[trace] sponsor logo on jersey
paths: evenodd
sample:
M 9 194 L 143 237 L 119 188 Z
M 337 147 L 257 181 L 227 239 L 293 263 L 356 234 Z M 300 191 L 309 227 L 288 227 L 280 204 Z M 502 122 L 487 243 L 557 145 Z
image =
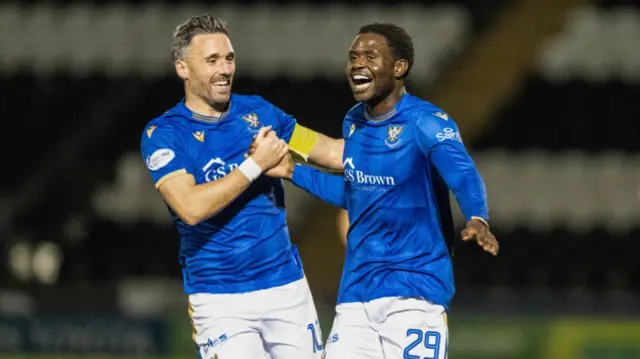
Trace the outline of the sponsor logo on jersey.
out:
M 193 133 L 193 135 L 198 141 L 203 142 L 204 142 L 204 135 L 205 135 L 204 131 L 197 131 Z
M 166 148 L 162 149 L 158 149 L 146 158 L 146 165 L 150 171 L 154 171 L 158 170 L 164 167 L 168 164 L 175 158 L 175 154 L 173 150 Z
M 353 122 L 349 127 L 349 134 L 346 136 L 349 137 L 355 132 L 356 126 Z
M 436 139 L 440 142 L 441 142 L 449 140 L 457 141 L 461 143 L 462 143 L 462 139 L 460 134 L 459 131 L 455 131 L 453 128 L 447 127 L 448 128 L 444 128 L 442 132 L 436 134 Z
M 237 163 L 230 163 L 228 164 L 219 157 L 217 157 L 209 160 L 206 165 L 202 168 L 205 178 L 206 182 L 209 182 L 217 180 L 229 174 L 239 166 Z
M 152 125 L 151 126 L 150 125 L 146 131 L 146 135 L 147 133 L 148 138 L 150 138 L 152 134 L 157 127 L 158 126 Z
M 448 121 L 449 119 L 448 115 L 442 112 L 437 112 L 435 113 L 434 114 L 434 115 L 444 120 L 444 121 Z
M 370 174 L 355 168 L 352 157 L 347 157 L 344 161 L 343 165 L 344 169 L 344 178 L 346 182 L 350 182 L 354 188 L 364 190 L 373 191 L 386 190 L 386 188 L 395 185 L 395 178 L 392 176 Z

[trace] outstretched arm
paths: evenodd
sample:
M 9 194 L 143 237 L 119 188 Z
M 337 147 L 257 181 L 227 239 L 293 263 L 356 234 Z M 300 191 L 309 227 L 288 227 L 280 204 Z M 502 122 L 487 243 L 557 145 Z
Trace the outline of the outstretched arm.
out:
M 308 166 L 298 164 L 294 166 L 290 179 L 293 184 L 309 193 L 334 206 L 341 208 L 346 209 L 345 185 L 344 178 L 339 175 L 329 174 Z
M 498 242 L 488 228 L 488 206 L 484 182 L 473 161 L 463 143 L 456 124 L 447 116 L 442 117 L 435 115 L 427 115 L 417 122 L 416 140 L 422 152 L 434 166 L 449 188 L 453 192 L 467 222 L 467 226 L 462 233 L 463 240 L 475 239 L 485 250 L 497 256 L 499 248 Z
M 296 164 L 292 160 L 291 155 L 286 155 L 278 165 L 265 173 L 268 177 L 283 178 L 290 180 L 293 184 L 314 196 L 334 206 L 346 209 L 345 184 L 343 176 L 326 173 L 306 165 Z
M 343 168 L 342 159 L 343 155 L 344 139 L 335 139 L 310 129 L 298 123 L 294 117 L 286 113 L 272 104 L 272 109 L 280 124 L 280 128 L 276 129 L 277 135 L 288 143 L 291 152 L 304 159 L 305 161 L 329 170 L 342 172 Z

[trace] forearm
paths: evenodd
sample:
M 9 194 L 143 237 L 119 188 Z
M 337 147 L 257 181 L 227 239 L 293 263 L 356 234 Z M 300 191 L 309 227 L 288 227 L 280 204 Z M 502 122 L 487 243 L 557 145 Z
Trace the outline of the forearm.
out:
M 430 155 L 430 159 L 449 188 L 454 194 L 457 201 L 466 220 L 470 221 L 474 216 L 487 222 L 489 214 L 485 184 L 480 174 L 477 170 L 472 160 L 468 154 L 454 147 L 445 145 L 435 146 Z
M 255 166 L 252 174 L 247 175 L 246 166 L 242 167 L 244 164 L 240 168 L 236 169 L 223 178 L 214 181 L 196 185 L 195 180 L 191 175 L 181 178 L 177 178 L 163 185 L 159 189 L 165 200 L 178 216 L 186 223 L 190 225 L 195 225 L 215 215 L 225 208 L 241 195 L 249 186 L 252 182 L 250 178 L 256 179 L 260 173 L 259 167 Z
M 345 188 L 344 177 L 326 173 L 311 167 L 302 165 L 296 165 L 291 176 L 291 180 L 293 184 L 309 193 L 334 206 L 341 208 L 346 209 L 345 192 Z
M 213 216 L 225 208 L 241 195 L 249 186 L 251 182 L 243 173 L 236 169 L 224 177 L 218 180 L 194 186 L 185 200 L 185 210 L 184 214 L 186 218 L 182 218 L 189 224 L 196 224 Z
M 343 156 L 344 144 L 344 139 L 334 139 L 319 133 L 316 144 L 309 155 L 309 162 L 332 171 L 343 171 L 343 166 L 342 160 Z
M 461 178 L 460 182 L 453 186 L 452 191 L 467 221 L 476 218 L 487 224 L 489 217 L 489 213 L 486 195 L 486 189 L 483 181 L 478 171 L 466 170 L 461 174 Z

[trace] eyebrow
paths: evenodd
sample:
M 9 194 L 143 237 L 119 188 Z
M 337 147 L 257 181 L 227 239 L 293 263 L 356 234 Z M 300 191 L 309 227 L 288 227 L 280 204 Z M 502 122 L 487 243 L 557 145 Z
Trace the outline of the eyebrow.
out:
M 349 53 L 350 55 L 353 54 L 363 53 L 368 54 L 373 53 L 377 53 L 380 51 L 377 49 L 367 49 L 365 50 L 350 50 Z
M 223 56 L 222 54 L 218 53 L 214 53 L 206 57 L 205 60 L 216 59 L 223 57 L 234 56 L 235 56 L 235 54 L 234 52 L 230 52 Z

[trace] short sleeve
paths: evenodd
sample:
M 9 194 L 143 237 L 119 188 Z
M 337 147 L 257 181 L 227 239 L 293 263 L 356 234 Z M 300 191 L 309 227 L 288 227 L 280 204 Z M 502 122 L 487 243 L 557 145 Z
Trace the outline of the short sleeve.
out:
M 185 149 L 179 136 L 171 126 L 156 126 L 152 125 L 146 128 L 142 136 L 141 145 L 141 152 L 147 168 L 157 189 L 167 180 L 176 176 L 188 173 L 187 170 L 187 155 Z
M 449 145 L 466 152 L 459 129 L 453 119 L 443 112 L 426 113 L 422 118 L 417 121 L 415 134 L 418 144 L 425 155 L 429 153 L 434 146 L 443 145 Z
M 318 133 L 297 123 L 297 120 L 291 115 L 285 112 L 273 104 L 270 104 L 278 127 L 276 130 L 276 134 L 288 144 L 291 151 L 293 151 L 306 161 L 317 142 L 318 138 Z
M 288 143 L 290 142 L 295 130 L 297 123 L 296 119 L 291 115 L 285 112 L 276 106 L 269 103 L 272 109 L 272 113 L 278 126 L 276 130 L 278 137 L 284 140 Z

